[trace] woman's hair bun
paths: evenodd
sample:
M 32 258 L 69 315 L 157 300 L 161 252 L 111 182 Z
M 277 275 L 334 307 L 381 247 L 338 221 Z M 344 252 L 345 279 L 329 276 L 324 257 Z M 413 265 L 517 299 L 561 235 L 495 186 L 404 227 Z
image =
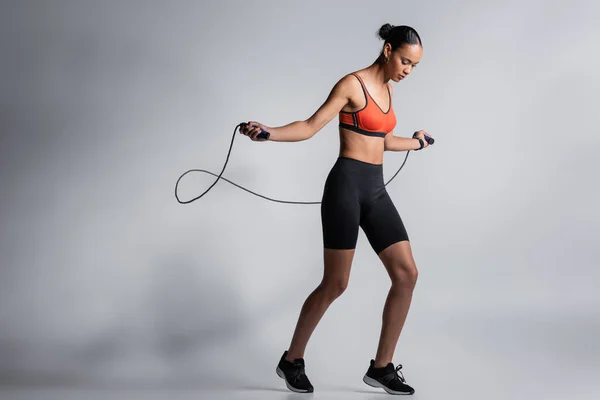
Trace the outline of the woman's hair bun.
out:
M 393 27 L 391 24 L 387 23 L 383 25 L 382 25 L 378 32 L 378 36 L 382 39 L 385 40 L 389 37 Z

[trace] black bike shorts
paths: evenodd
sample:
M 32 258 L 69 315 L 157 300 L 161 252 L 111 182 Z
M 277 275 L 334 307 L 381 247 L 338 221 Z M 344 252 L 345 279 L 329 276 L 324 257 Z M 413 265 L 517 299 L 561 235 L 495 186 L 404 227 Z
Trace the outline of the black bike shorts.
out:
M 383 165 L 369 163 L 346 157 L 338 157 L 326 180 L 321 205 L 321 213 L 323 240 L 324 248 L 333 249 L 355 249 L 358 236 L 358 228 L 361 227 L 374 251 L 378 254 L 390 245 L 403 240 L 409 240 L 404 224 L 385 187 L 383 177 Z

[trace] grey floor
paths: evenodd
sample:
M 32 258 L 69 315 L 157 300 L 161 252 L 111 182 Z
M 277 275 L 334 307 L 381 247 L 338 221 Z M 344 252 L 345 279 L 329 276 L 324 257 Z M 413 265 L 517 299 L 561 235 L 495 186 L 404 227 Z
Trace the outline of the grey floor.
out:
M 557 399 L 598 400 L 600 392 L 597 376 L 600 371 L 600 326 L 598 314 L 566 315 L 558 311 L 534 314 L 530 312 L 501 316 L 497 313 L 488 317 L 481 314 L 446 315 L 437 321 L 426 321 L 416 316 L 402 338 L 412 347 L 403 351 L 404 374 L 416 391 L 412 399 L 487 399 Z M 232 362 L 225 360 L 213 371 L 207 368 L 187 377 L 167 380 L 115 379 L 103 381 L 84 380 L 64 383 L 24 382 L 20 385 L 14 382 L 0 391 L 1 399 L 121 399 L 276 399 L 287 400 L 307 398 L 322 399 L 357 399 L 368 400 L 389 398 L 382 390 L 370 388 L 361 381 L 364 368 L 359 349 L 355 351 L 330 343 L 330 350 L 322 346 L 328 334 L 316 335 L 312 352 L 307 352 L 307 372 L 315 387 L 313 395 L 290 393 L 274 371 L 274 361 L 279 355 L 273 348 L 248 350 L 251 345 L 260 341 L 260 329 L 243 337 L 204 353 L 205 360 L 213 360 L 220 354 Z

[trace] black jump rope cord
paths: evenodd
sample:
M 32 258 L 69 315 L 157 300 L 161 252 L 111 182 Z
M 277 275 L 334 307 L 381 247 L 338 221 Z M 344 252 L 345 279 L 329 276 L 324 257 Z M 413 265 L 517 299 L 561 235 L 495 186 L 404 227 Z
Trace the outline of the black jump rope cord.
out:
M 237 129 L 244 124 L 238 124 L 234 129 L 234 130 L 231 142 L 223 168 L 218 176 L 210 171 L 199 169 L 191 169 L 182 174 L 177 181 L 175 188 L 175 197 L 180 204 L 188 204 L 203 197 L 207 192 L 211 190 L 220 179 L 222 179 L 233 185 L 254 195 L 274 202 L 290 204 L 321 204 L 321 201 L 310 202 L 290 201 L 273 199 L 249 190 L 221 176 L 222 175 L 227 165 L 231 152 Z M 217 178 L 208 189 L 207 189 L 200 195 L 190 200 L 184 201 L 180 200 L 177 194 L 177 188 L 180 181 L 184 176 L 191 172 L 203 172 L 217 177 Z M 398 170 L 385 185 L 386 186 L 393 180 L 403 167 L 407 160 L 410 150 L 408 150 L 404 161 Z M 433 139 L 429 140 L 427 141 L 433 144 Z

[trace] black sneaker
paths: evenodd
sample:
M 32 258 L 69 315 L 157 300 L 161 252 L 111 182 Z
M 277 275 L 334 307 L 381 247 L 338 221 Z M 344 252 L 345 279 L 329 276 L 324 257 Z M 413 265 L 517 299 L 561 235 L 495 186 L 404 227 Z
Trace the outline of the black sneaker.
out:
M 401 363 L 395 368 L 391 362 L 384 367 L 380 368 L 374 368 L 374 361 L 373 358 L 370 362 L 370 366 L 367 371 L 362 380 L 367 384 L 373 387 L 383 388 L 387 392 L 391 394 L 406 395 L 412 395 L 415 391 L 411 386 L 407 385 L 402 373 L 400 370 L 402 367 Z
M 277 375 L 283 379 L 284 379 L 289 390 L 300 393 L 312 393 L 314 389 L 305 373 L 305 363 L 303 358 L 298 358 L 291 362 L 285 359 L 288 353 L 287 349 L 283 354 L 277 366 L 276 371 Z

